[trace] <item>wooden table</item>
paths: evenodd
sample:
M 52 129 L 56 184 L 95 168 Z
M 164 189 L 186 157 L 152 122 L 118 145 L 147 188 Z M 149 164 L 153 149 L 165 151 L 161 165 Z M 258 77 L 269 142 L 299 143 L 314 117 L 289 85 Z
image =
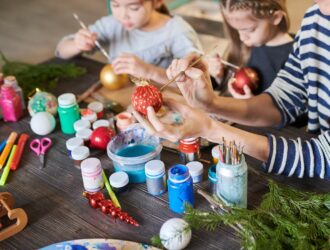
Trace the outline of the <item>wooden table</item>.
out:
M 20 233 L 0 243 L 0 249 L 35 249 L 50 244 L 67 240 L 87 238 L 109 238 L 148 243 L 151 237 L 158 234 L 161 226 L 167 219 L 180 216 L 169 211 L 167 194 L 157 197 L 153 197 L 147 193 L 145 184 L 132 185 L 127 193 L 118 196 L 124 210 L 134 217 L 142 225 L 136 228 L 119 221 L 115 221 L 101 212 L 89 207 L 87 200 L 82 196 L 83 188 L 81 175 L 80 171 L 73 167 L 73 163 L 66 154 L 65 141 L 72 136 L 61 134 L 59 123 L 57 123 L 56 131 L 49 135 L 55 143 L 46 156 L 46 166 L 43 170 L 38 168 L 39 162 L 36 155 L 26 148 L 20 166 L 16 172 L 10 172 L 6 186 L 1 188 L 1 192 L 7 191 L 12 193 L 16 199 L 16 207 L 21 207 L 27 212 L 29 220 L 28 226 Z M 248 204 L 250 209 L 258 205 L 262 196 L 267 190 L 267 182 L 266 177 L 274 179 L 279 182 L 304 190 L 319 192 L 330 192 L 330 182 L 317 179 L 298 179 L 267 175 L 260 171 L 261 162 L 247 156 L 247 163 L 253 171 L 249 171 L 248 192 Z M 188 249 L 240 249 L 240 240 L 229 227 L 221 226 L 216 232 L 194 231 L 192 239 Z M 88 74 L 79 78 L 62 81 L 53 92 L 56 96 L 65 92 L 80 93 L 97 80 L 102 64 L 85 58 L 78 58 L 73 60 L 77 65 L 86 67 Z M 17 123 L 8 123 L 0 122 L 0 140 L 5 139 L 13 131 L 20 133 L 25 132 L 30 134 L 32 138 L 36 137 L 32 132 L 29 126 L 30 117 L 27 115 Z M 262 134 L 267 131 L 293 138 L 300 136 L 304 138 L 310 137 L 298 129 L 289 126 L 281 131 L 271 130 L 248 129 Z M 162 159 L 168 168 L 175 163 L 179 162 L 178 154 L 162 150 Z M 112 163 L 105 153 L 93 152 L 94 156 L 99 157 L 108 174 L 113 171 Z M 209 211 L 208 203 L 196 193 L 196 208 Z M 207 189 L 208 183 L 205 170 L 204 181 L 197 186 L 203 189 Z M 203 159 L 210 160 L 210 148 L 203 149 Z M 51 62 L 63 63 L 63 61 L 52 58 Z M 208 166 L 204 166 L 206 171 Z

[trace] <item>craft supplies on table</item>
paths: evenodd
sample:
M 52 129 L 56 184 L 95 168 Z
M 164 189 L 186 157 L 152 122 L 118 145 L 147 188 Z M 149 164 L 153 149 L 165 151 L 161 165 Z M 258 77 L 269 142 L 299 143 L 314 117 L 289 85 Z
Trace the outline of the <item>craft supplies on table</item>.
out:
M 12 132 L 9 136 L 6 142 L 6 144 L 0 156 L 0 169 L 4 166 L 8 156 L 9 156 L 11 149 L 17 137 L 17 133 L 16 132 Z
M 88 120 L 84 120 L 80 119 L 81 120 L 77 120 L 74 124 L 74 129 L 76 132 L 80 131 L 84 129 L 89 129 L 91 128 L 91 124 Z
M 135 123 L 135 120 L 131 113 L 127 112 L 122 112 L 115 116 L 116 120 L 116 126 L 119 132 L 123 131 L 130 126 L 130 125 Z
M 166 178 L 165 165 L 163 161 L 159 160 L 151 160 L 145 164 L 145 167 L 146 181 L 148 193 L 155 196 L 163 194 L 166 190 Z
M 1 86 L 0 99 L 0 106 L 1 108 L 4 121 L 9 122 L 15 122 L 19 120 L 22 116 L 23 115 L 22 102 L 21 97 L 15 92 L 14 88 L 6 84 L 5 84 Z
M 111 128 L 110 125 L 111 127 L 110 121 L 105 119 L 102 119 L 95 121 L 92 126 L 93 130 L 97 129 L 98 127 L 102 127 Z
M 13 160 L 11 166 L 10 165 L 11 170 L 16 170 L 18 168 L 26 143 L 30 136 L 28 134 L 24 134 L 24 133 L 20 135 L 17 146 L 15 154 L 13 158 Z
M 75 133 L 74 126 L 73 128 L 74 122 L 75 122 L 80 119 L 79 107 L 76 101 L 76 98 L 74 94 L 70 93 L 66 93 L 61 95 L 58 97 L 58 111 L 61 127 L 62 132 L 65 134 L 73 134 Z
M 0 186 L 4 186 L 6 183 L 6 181 L 10 171 L 10 168 L 13 158 L 14 155 L 16 150 L 16 145 L 13 145 L 13 146 L 10 153 L 9 158 L 8 157 L 7 163 L 4 169 L 0 179 Z
M 87 128 L 80 130 L 76 132 L 75 136 L 78 138 L 82 139 L 84 141 L 84 145 L 86 146 L 90 146 L 90 139 L 93 131 L 91 129 Z
M 100 190 L 104 187 L 104 183 L 102 175 L 102 168 L 100 160 L 96 158 L 87 158 L 81 162 L 81 172 L 83 181 L 84 189 L 89 192 L 96 192 Z
M 39 158 L 41 164 L 41 168 L 44 168 L 45 166 L 45 155 L 47 151 L 48 151 L 52 144 L 52 140 L 51 139 L 47 137 L 44 137 L 40 139 L 35 139 L 31 141 L 30 145 L 30 149 L 36 153 Z
M 68 151 L 68 155 L 72 158 L 72 151 L 76 148 L 84 145 L 84 143 L 83 139 L 75 137 L 71 138 L 66 141 L 66 147 Z
M 82 120 L 86 120 L 90 122 L 92 125 L 97 119 L 97 114 L 93 111 L 89 109 L 85 109 L 81 111 L 81 118 Z
M 213 195 L 217 194 L 216 193 L 217 182 L 216 171 L 216 164 L 214 164 L 210 166 L 208 170 L 208 174 L 209 188 L 209 192 Z
M 81 167 L 81 162 L 90 156 L 90 151 L 88 147 L 84 146 L 79 146 L 75 148 L 71 151 L 71 156 L 74 161 L 74 166 L 78 169 L 82 168 Z
M 124 192 L 128 190 L 129 179 L 128 174 L 122 171 L 120 172 L 116 172 L 110 175 L 112 176 L 109 177 L 109 181 L 112 188 L 115 193 L 120 193 Z
M 178 148 L 180 153 L 180 157 L 181 163 L 185 164 L 188 162 L 194 161 L 198 161 L 200 158 L 200 142 L 199 138 L 190 138 L 188 139 L 183 139 L 179 141 L 179 146 Z
M 185 165 L 188 167 L 190 175 L 191 175 L 193 182 L 194 183 L 198 183 L 202 181 L 203 173 L 203 164 L 201 162 L 197 161 L 193 161 L 189 162 Z
M 89 103 L 87 107 L 89 109 L 96 113 L 97 117 L 97 119 L 102 119 L 103 117 L 103 113 L 104 107 L 102 103 L 97 101 L 95 101 L 90 103 Z

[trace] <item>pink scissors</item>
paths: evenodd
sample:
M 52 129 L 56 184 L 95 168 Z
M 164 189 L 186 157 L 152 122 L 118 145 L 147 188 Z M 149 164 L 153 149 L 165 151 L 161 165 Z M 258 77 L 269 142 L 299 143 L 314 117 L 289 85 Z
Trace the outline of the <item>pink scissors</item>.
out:
M 45 165 L 45 161 L 44 156 L 47 150 L 51 147 L 52 143 L 52 141 L 51 139 L 47 137 L 43 137 L 42 139 L 35 139 L 31 141 L 30 145 L 30 149 L 36 153 L 39 157 L 39 159 L 42 165 L 42 169 Z

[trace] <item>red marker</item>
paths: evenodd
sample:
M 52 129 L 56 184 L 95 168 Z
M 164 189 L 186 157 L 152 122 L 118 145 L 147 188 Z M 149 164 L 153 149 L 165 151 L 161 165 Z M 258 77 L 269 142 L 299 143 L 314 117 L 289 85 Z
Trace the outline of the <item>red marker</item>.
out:
M 24 133 L 20 135 L 19 140 L 17 146 L 16 152 L 15 152 L 10 168 L 12 170 L 16 170 L 18 166 L 22 156 L 25 145 L 29 137 L 29 135 Z

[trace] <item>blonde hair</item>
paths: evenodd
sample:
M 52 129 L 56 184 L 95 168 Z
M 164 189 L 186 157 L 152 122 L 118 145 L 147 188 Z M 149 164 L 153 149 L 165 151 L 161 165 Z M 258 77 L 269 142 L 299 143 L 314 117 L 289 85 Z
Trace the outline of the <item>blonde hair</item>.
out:
M 222 0 L 220 5 L 222 14 L 223 14 L 224 10 L 228 10 L 229 12 L 237 10 L 251 10 L 254 17 L 260 19 L 267 18 L 271 18 L 276 11 L 282 11 L 283 17 L 281 21 L 278 25 L 279 30 L 283 32 L 288 32 L 290 24 L 288 13 L 286 6 L 286 0 Z M 250 55 L 250 49 L 241 42 L 238 31 L 232 28 L 224 18 L 225 29 L 231 41 L 231 45 L 228 54 L 228 61 L 241 66 L 245 65 Z

